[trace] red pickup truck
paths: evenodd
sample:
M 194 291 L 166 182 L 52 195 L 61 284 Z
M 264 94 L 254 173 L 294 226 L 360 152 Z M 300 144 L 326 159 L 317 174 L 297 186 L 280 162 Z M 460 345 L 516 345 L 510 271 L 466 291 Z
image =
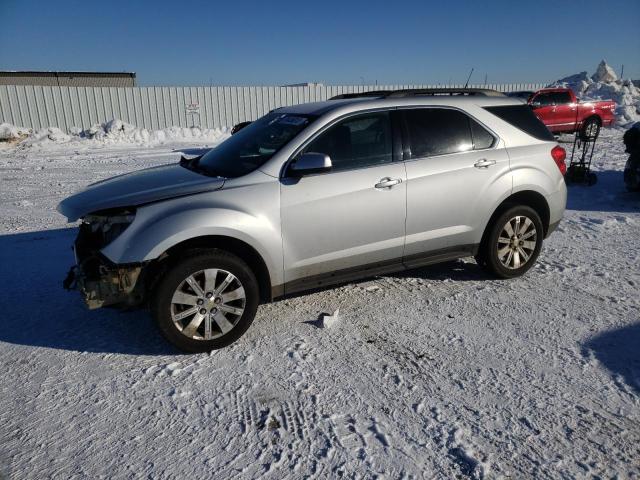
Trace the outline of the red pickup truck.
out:
M 547 126 L 550 131 L 560 133 L 571 133 L 578 130 L 583 138 L 592 138 L 597 135 L 602 126 L 611 126 L 615 120 L 614 114 L 616 106 L 615 102 L 610 100 L 580 102 L 570 88 L 545 88 L 532 93 L 529 97 L 527 102 L 532 108 L 536 116 Z

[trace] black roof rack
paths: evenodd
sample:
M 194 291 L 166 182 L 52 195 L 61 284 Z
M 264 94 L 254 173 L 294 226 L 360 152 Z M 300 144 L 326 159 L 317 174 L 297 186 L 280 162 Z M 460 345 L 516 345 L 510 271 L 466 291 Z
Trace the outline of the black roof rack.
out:
M 446 95 L 455 96 L 459 95 L 474 96 L 484 96 L 501 97 L 505 96 L 503 93 L 493 89 L 473 88 L 426 88 L 422 89 L 381 90 L 355 93 L 348 93 L 335 96 L 330 98 L 329 100 L 347 99 L 367 97 L 396 98 L 415 96 L 427 96 Z

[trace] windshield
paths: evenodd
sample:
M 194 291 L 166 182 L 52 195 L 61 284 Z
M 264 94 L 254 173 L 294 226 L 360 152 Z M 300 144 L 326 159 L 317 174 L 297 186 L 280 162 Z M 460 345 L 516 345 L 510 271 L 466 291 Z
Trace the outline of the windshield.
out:
M 207 174 L 229 178 L 240 177 L 253 171 L 261 166 L 292 139 L 312 122 L 316 117 L 305 115 L 272 112 L 250 124 L 201 157 L 197 164 L 197 168 Z

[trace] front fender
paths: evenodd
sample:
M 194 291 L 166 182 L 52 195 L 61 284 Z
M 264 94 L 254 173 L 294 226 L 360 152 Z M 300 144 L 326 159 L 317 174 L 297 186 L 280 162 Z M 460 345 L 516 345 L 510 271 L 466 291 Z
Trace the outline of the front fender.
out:
M 242 241 L 255 249 L 265 262 L 273 285 L 282 284 L 282 245 L 280 231 L 279 204 L 279 190 L 276 183 L 275 188 L 263 183 L 259 188 L 266 191 L 275 190 L 275 198 L 266 198 L 261 195 L 243 195 L 244 201 L 240 204 L 234 196 L 241 195 L 241 189 L 208 193 L 171 200 L 139 208 L 134 221 L 118 238 L 102 250 L 103 254 L 116 264 L 137 263 L 156 259 L 170 248 L 184 241 L 204 236 L 226 236 Z M 242 210 L 238 209 L 236 204 L 247 208 Z

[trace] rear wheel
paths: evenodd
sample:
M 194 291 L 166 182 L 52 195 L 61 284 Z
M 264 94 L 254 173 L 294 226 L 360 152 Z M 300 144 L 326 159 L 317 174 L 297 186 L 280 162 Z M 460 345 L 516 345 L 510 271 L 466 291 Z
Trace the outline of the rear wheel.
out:
M 522 275 L 531 268 L 538 256 L 541 248 L 544 234 L 542 222 L 536 211 L 526 206 L 515 206 L 507 210 L 498 217 L 490 227 L 479 253 L 479 264 L 491 273 L 502 278 L 514 278 Z
M 178 348 L 188 352 L 205 352 L 227 346 L 237 340 L 248 328 L 254 319 L 258 304 L 258 284 L 253 273 L 243 261 L 234 255 L 215 249 L 213 252 L 191 256 L 173 266 L 162 279 L 157 287 L 152 299 L 151 306 L 152 313 L 163 336 Z

